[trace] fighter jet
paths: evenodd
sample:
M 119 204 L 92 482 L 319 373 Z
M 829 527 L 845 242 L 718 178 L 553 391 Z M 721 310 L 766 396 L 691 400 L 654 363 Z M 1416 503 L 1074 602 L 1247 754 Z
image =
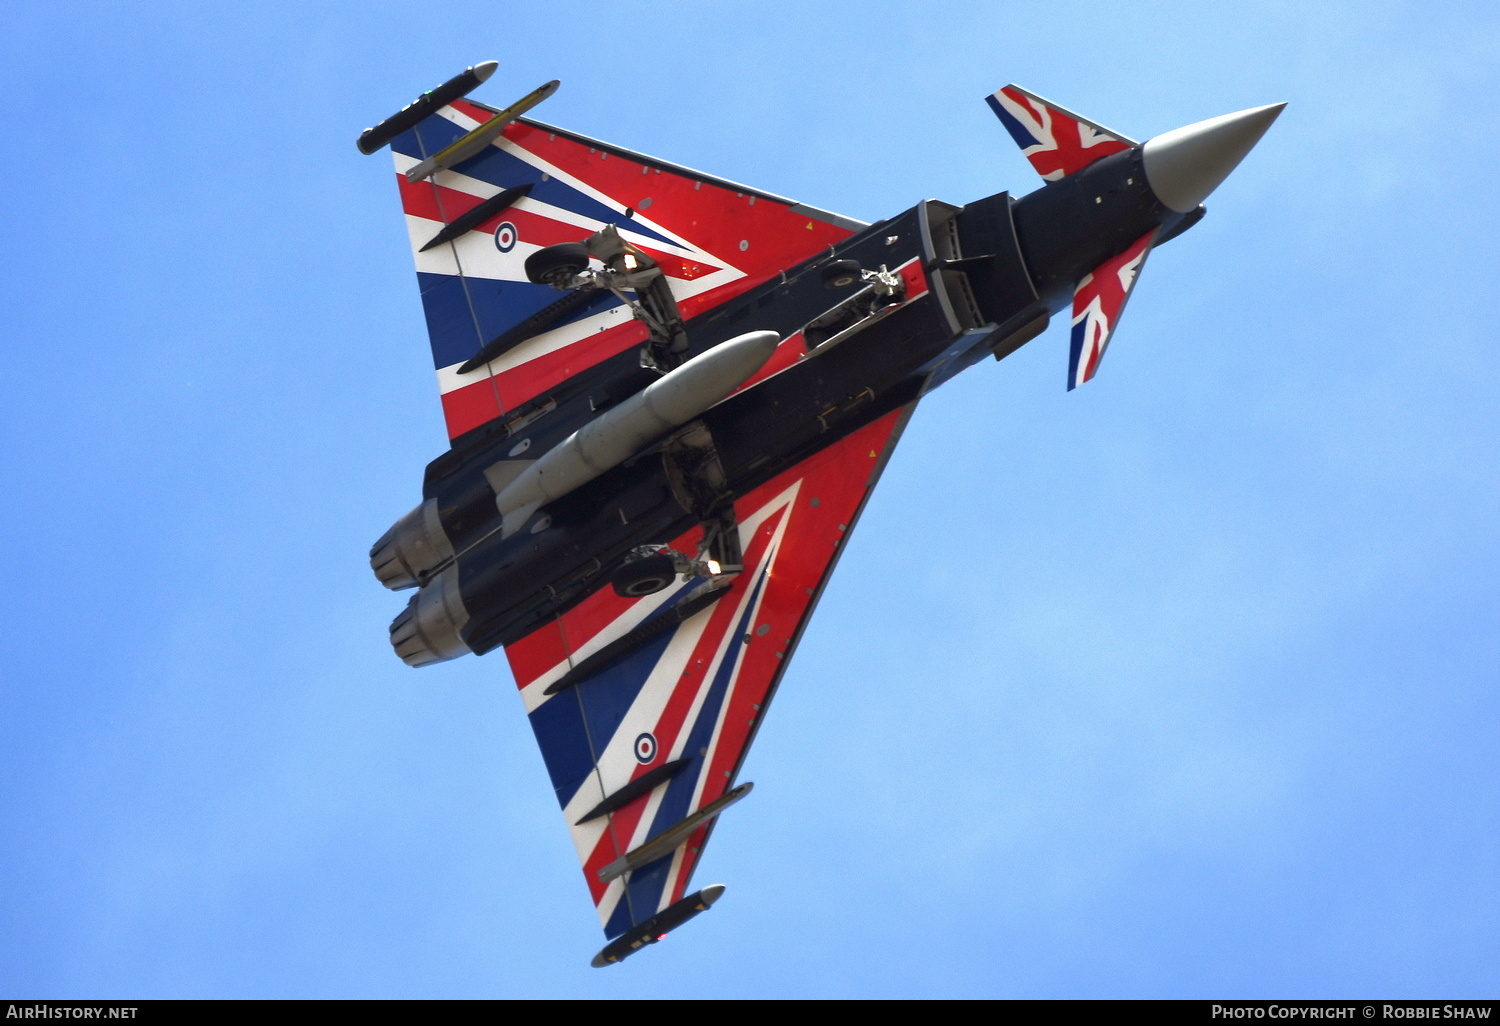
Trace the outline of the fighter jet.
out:
M 1019 198 L 1004 192 L 959 204 L 930 199 L 872 225 L 524 117 L 558 88 L 552 81 L 501 110 L 465 98 L 497 68 L 489 61 L 466 70 L 359 137 L 362 153 L 391 147 L 451 446 L 427 465 L 420 502 L 373 545 L 370 565 L 386 588 L 416 590 L 389 628 L 396 654 L 412 667 L 504 649 L 608 941 L 593 964 L 616 963 L 709 907 L 724 888 L 688 889 L 717 818 L 752 790 L 739 771 L 816 603 L 907 421 L 930 391 L 982 359 L 1002 359 L 1042 334 L 1055 314 L 1069 310 L 1068 390 L 1093 379 L 1149 253 L 1203 218 L 1203 202 L 1260 139 L 1284 104 L 1226 114 L 1138 142 L 1012 84 L 986 101 L 1046 184 Z

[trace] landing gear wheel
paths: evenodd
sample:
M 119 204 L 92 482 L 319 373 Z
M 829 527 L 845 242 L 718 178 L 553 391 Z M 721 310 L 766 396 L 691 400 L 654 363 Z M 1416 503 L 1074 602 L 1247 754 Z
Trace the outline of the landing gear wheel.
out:
M 821 269 L 821 278 L 825 287 L 829 289 L 841 289 L 846 288 L 858 282 L 862 275 L 862 268 L 858 261 L 850 259 L 842 259 L 831 262 Z
M 583 243 L 563 243 L 540 249 L 526 259 L 524 266 L 527 277 L 533 283 L 550 285 L 563 289 L 575 277 L 589 266 L 589 254 Z
M 636 598 L 659 592 L 675 582 L 677 575 L 675 561 L 669 553 L 660 553 L 627 562 L 613 573 L 610 581 L 617 595 L 628 598 Z

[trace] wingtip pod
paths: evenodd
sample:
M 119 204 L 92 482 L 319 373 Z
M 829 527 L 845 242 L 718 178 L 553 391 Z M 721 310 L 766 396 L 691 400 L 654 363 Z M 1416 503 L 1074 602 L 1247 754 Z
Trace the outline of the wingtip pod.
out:
M 373 127 L 365 130 L 358 138 L 356 144 L 361 153 L 368 155 L 375 153 L 398 135 L 414 126 L 431 114 L 455 100 L 464 96 L 491 77 L 498 67 L 498 62 L 491 60 L 474 65 L 421 96 L 402 109 Z
M 620 962 L 645 946 L 662 940 L 670 930 L 675 929 L 709 908 L 721 897 L 725 890 L 724 885 L 715 884 L 707 887 L 678 901 L 657 915 L 617 938 L 598 952 L 591 962 L 592 967 L 601 968 Z
M 1227 177 L 1257 143 L 1286 106 L 1284 102 L 1252 108 L 1202 121 L 1166 132 L 1147 141 L 1143 146 L 1142 159 L 1148 183 L 1159 200 L 1173 211 L 1188 213 L 1197 208 Z

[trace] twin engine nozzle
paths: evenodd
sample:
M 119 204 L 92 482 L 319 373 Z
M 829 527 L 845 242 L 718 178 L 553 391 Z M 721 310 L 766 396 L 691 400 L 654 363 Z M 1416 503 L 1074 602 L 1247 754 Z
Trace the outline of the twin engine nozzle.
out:
M 580 487 L 638 453 L 666 433 L 688 423 L 739 388 L 765 365 L 781 340 L 776 332 L 757 330 L 723 342 L 681 365 L 618 405 L 599 414 L 535 460 L 501 460 L 484 471 L 496 493 L 497 529 L 486 535 L 508 539 L 528 523 L 538 530 L 540 508 Z M 404 661 L 414 666 L 450 659 L 471 651 L 460 635 L 470 618 L 460 591 L 455 549 L 443 526 L 438 500 L 431 497 L 397 521 L 371 548 L 370 564 L 380 582 L 393 590 L 418 587 L 418 593 L 391 625 L 391 642 Z
M 398 520 L 372 547 L 369 562 L 378 580 L 391 590 L 420 589 L 390 626 L 390 640 L 398 655 L 411 666 L 419 666 L 454 658 L 470 651 L 459 634 L 469 617 L 461 597 L 453 546 L 442 524 L 437 499 L 430 498 Z
M 370 550 L 370 564 L 378 580 L 388 589 L 397 590 L 420 586 L 428 575 L 454 557 L 454 550 L 441 522 L 437 499 L 428 499 L 405 515 L 383 534 Z

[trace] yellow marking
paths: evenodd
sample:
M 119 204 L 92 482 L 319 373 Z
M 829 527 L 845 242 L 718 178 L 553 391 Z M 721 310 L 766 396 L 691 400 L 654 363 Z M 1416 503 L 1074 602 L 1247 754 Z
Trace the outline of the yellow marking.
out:
M 419 181 L 437 171 L 446 169 L 479 152 L 499 135 L 508 124 L 555 92 L 558 82 L 554 80 L 538 88 L 460 138 L 424 163 L 432 168 L 413 180 L 408 174 L 410 181 Z

